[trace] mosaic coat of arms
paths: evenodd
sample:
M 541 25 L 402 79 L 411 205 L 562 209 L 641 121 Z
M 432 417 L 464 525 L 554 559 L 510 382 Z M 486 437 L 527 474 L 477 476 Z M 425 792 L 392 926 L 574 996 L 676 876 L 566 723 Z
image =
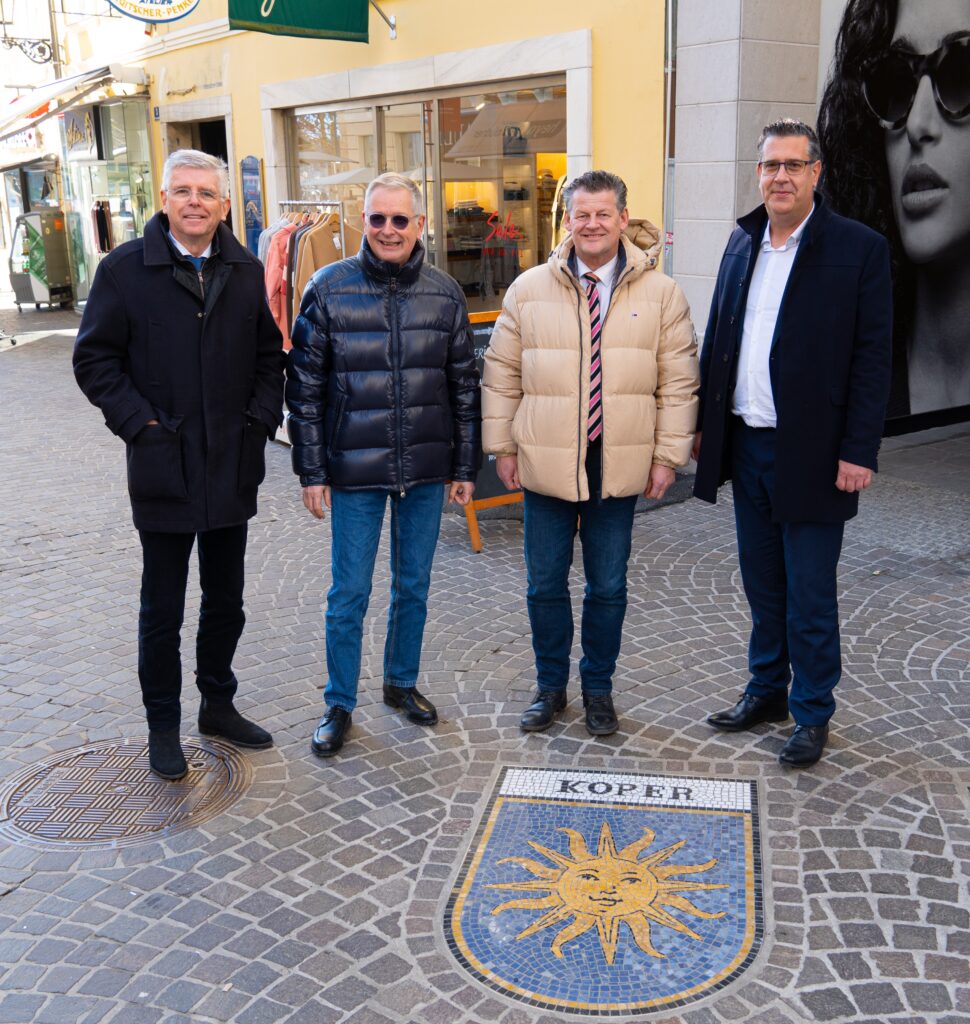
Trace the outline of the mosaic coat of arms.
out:
M 453 954 L 472 975 L 499 992 L 539 1007 L 575 1014 L 650 1014 L 682 1006 L 729 984 L 754 961 L 764 934 L 756 788 L 752 782 L 565 770 L 505 768 L 501 775 L 446 908 L 446 937 Z

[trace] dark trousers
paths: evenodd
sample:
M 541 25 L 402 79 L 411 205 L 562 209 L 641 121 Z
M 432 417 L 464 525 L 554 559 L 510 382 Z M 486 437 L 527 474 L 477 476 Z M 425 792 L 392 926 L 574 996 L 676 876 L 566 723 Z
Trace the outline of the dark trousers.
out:
M 230 666 L 245 623 L 243 608 L 244 563 L 247 537 L 247 523 L 236 526 L 197 533 L 170 533 L 139 531 L 143 552 L 143 567 L 138 633 L 138 671 L 149 729 L 163 731 L 175 729 L 180 725 L 181 660 L 179 635 L 183 621 L 189 558 L 197 536 L 199 571 L 202 596 L 196 646 L 197 685 L 203 696 L 216 701 L 232 701 L 237 683 Z
M 772 499 L 775 481 L 775 430 L 754 429 L 735 418 L 732 447 L 732 480 L 740 564 L 744 588 L 753 617 L 749 648 L 750 679 L 746 692 L 756 696 L 783 696 L 791 680 L 789 705 L 797 725 L 820 726 L 830 720 L 835 708 L 833 691 L 841 675 L 840 642 L 837 597 L 837 569 L 845 523 L 772 522 Z
M 632 527 L 636 496 L 604 499 L 600 496 L 602 443 L 590 445 L 585 467 L 590 486 L 590 500 L 583 502 L 571 502 L 525 490 L 525 554 L 528 582 L 527 598 L 539 690 L 565 691 L 569 675 L 569 661 L 574 629 L 568 582 L 577 527 L 582 545 L 585 582 L 581 632 L 582 658 L 579 666 L 582 690 L 588 694 L 610 694 L 612 679 L 621 644 L 622 628 L 627 606 L 626 570 L 631 548 Z

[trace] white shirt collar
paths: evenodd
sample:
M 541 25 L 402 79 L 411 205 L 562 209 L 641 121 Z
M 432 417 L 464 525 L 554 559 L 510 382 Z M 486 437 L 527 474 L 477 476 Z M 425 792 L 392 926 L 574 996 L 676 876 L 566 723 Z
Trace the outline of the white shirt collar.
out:
M 814 212 L 815 206 L 814 201 L 809 213 L 795 229 L 783 245 L 777 248 L 779 252 L 797 246 L 799 243 L 805 227 L 808 221 Z M 761 251 L 769 251 L 774 248 L 771 244 L 770 235 L 770 230 L 771 226 L 769 221 L 766 225 L 761 244 Z
M 172 243 L 180 254 L 187 256 L 192 256 L 188 249 L 178 241 L 176 237 L 169 230 L 168 235 Z M 212 252 L 212 243 L 210 242 L 206 249 L 199 255 L 203 258 L 208 258 Z
M 594 273 L 600 281 L 612 286 L 612 283 L 618 257 L 618 253 L 610 261 L 594 271 L 590 270 L 577 255 L 576 260 L 578 277 L 582 279 L 583 275 L 587 273 Z

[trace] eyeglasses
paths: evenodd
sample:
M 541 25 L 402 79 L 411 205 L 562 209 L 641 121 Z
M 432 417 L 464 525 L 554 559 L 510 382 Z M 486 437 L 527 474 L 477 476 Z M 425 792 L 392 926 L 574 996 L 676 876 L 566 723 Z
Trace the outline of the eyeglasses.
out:
M 212 203 L 218 201 L 221 197 L 218 193 L 211 190 L 205 189 L 194 190 L 186 187 L 178 187 L 174 189 L 168 190 L 167 195 L 181 202 L 189 201 L 193 196 L 203 203 Z
M 399 231 L 406 230 L 413 218 L 400 214 L 393 215 L 389 218 L 385 214 L 379 213 L 372 213 L 367 215 L 367 220 L 369 224 L 373 229 L 378 230 L 383 229 L 389 220 L 393 228 Z
M 760 162 L 759 165 L 762 173 L 767 177 L 773 177 L 777 175 L 783 166 L 789 176 L 796 176 L 802 174 L 813 161 L 809 161 L 800 159 L 790 159 L 783 161 L 770 160 Z
M 957 120 L 970 113 L 970 32 L 950 40 L 930 54 L 916 54 L 896 49 L 874 58 L 864 64 L 862 74 L 862 91 L 866 103 L 881 125 L 887 129 L 900 129 L 906 122 L 922 77 L 929 75 L 937 107 L 946 119 Z

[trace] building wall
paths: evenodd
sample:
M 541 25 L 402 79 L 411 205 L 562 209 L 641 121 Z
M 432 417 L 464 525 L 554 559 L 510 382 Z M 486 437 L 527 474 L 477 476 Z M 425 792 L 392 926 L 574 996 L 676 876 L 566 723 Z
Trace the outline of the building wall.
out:
M 677 34 L 677 153 L 675 180 L 673 272 L 688 296 L 698 330 L 703 329 L 723 248 L 737 218 L 760 203 L 756 177 L 757 141 L 763 124 L 780 117 L 797 117 L 814 124 L 819 78 L 819 33 L 821 0 L 679 0 Z
M 591 122 L 589 164 L 617 170 L 630 186 L 631 212 L 661 224 L 663 199 L 664 79 L 664 0 L 615 0 L 592 7 L 587 0 L 561 0 L 554 8 L 512 0 L 493 0 L 486 9 L 471 0 L 453 0 L 445 6 L 437 0 L 382 0 L 384 12 L 398 16 L 398 38 L 391 41 L 389 30 L 374 9 L 370 11 L 370 44 L 312 40 L 257 33 L 229 33 L 226 26 L 227 0 L 204 0 L 192 15 L 167 27 L 158 26 L 140 62 L 152 76 L 152 104 L 159 107 L 161 120 L 153 125 L 157 159 L 163 154 L 163 121 L 230 114 L 234 187 L 238 189 L 238 160 L 247 155 L 266 156 L 267 130 L 261 118 L 261 90 L 268 85 L 355 70 L 405 64 L 389 75 L 376 73 L 371 77 L 373 96 L 416 88 L 405 65 L 443 54 L 491 47 L 497 77 L 516 77 L 518 41 L 591 29 L 591 86 L 588 110 L 577 109 L 570 99 L 569 119 Z M 191 39 L 194 32 L 200 40 L 170 51 L 161 47 Z

